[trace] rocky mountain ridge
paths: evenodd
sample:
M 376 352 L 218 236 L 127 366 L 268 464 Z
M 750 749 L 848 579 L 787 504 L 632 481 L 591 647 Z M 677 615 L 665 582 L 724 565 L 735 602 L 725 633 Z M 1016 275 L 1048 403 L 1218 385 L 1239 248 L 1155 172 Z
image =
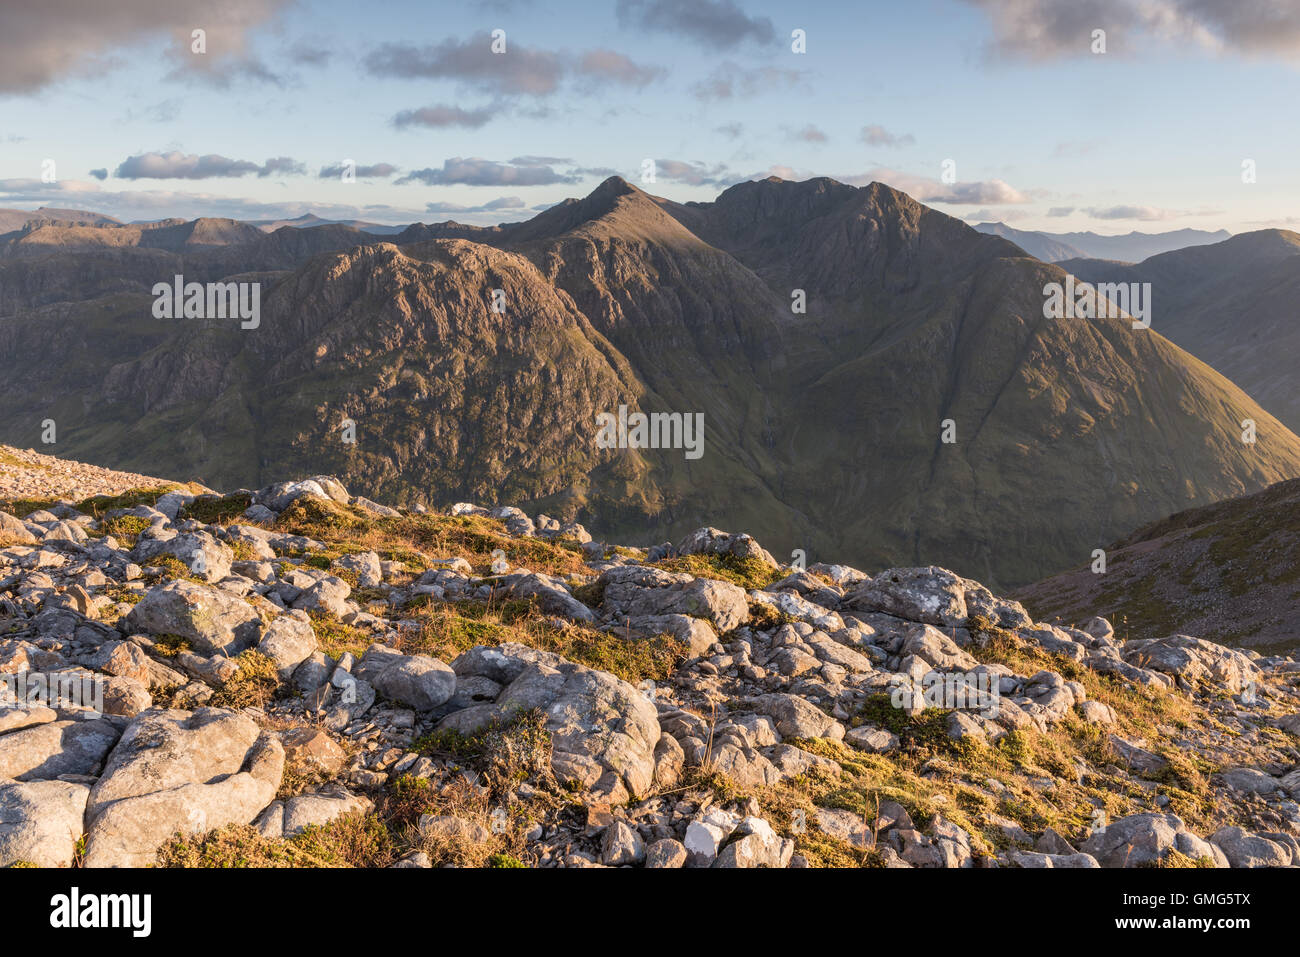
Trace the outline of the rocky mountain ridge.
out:
M 596 542 L 583 527 L 511 508 L 458 504 L 445 514 L 383 506 L 323 475 L 219 496 L 172 486 L 76 501 L 10 501 L 0 505 L 0 692 L 20 678 L 100 689 L 98 710 L 34 698 L 0 707 L 0 863 L 48 866 L 231 866 L 1072 867 L 1300 866 L 1300 661 L 1226 648 L 1185 634 L 1123 642 L 1100 617 L 1073 628 L 1034 623 L 1021 605 L 940 567 L 891 568 L 871 575 L 844 565 L 782 566 L 750 536 L 701 527 L 677 542 L 640 550 Z
M 1066 274 L 878 183 L 858 189 L 829 180 L 744 182 L 705 204 L 671 204 L 614 177 L 587 196 L 503 227 L 420 226 L 382 242 L 340 226 L 280 230 L 221 245 L 237 224 L 198 223 L 159 246 L 0 248 L 0 360 L 12 373 L 0 382 L 0 439 L 32 445 L 41 422 L 56 421 L 62 451 L 123 469 L 192 475 L 213 487 L 256 487 L 295 474 L 333 473 L 370 497 L 407 506 L 446 507 L 458 499 L 501 498 L 643 544 L 709 523 L 750 529 L 783 557 L 795 551 L 875 567 L 936 562 L 1004 588 L 1075 565 L 1103 544 L 1145 522 L 1300 476 L 1300 440 L 1228 381 L 1151 330 L 1137 332 L 1124 319 L 1046 320 L 1041 289 Z M 187 280 L 232 278 L 263 283 L 261 323 L 251 332 L 220 320 L 153 319 L 150 285 L 183 272 Z M 595 419 L 620 407 L 705 416 L 705 455 L 688 461 L 679 449 L 601 449 Z M 1257 423 L 1257 443 L 1240 440 L 1245 419 Z

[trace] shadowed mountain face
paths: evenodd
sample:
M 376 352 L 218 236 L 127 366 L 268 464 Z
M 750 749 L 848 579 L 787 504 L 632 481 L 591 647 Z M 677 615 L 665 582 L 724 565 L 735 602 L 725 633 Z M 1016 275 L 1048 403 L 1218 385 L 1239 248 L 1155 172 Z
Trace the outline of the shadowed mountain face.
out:
M 1159 638 L 1182 631 L 1229 645 L 1243 644 L 1265 654 L 1293 651 L 1300 634 L 1300 481 L 1292 479 L 1255 494 L 1176 514 L 1126 536 L 1108 549 L 1106 573 L 1096 574 L 1089 565 L 1058 574 L 1020 590 L 1017 596 L 1036 619 L 1081 623 L 1097 613 L 1111 618 L 1120 637 Z
M 1134 265 L 1087 260 L 1061 262 L 1059 266 L 1090 282 L 1148 282 L 1152 283 L 1153 328 L 1233 380 L 1292 430 L 1300 428 L 1300 390 L 1297 386 L 1297 357 L 1300 353 L 1300 324 L 1296 317 L 1300 294 L 1300 234 L 1282 230 L 1264 230 L 1240 235 L 1221 243 L 1169 252 Z
M 0 250 L 0 441 L 37 445 L 42 419 L 57 420 L 60 453 L 135 471 L 191 475 L 214 487 L 255 486 L 293 474 L 337 472 L 359 491 L 385 500 L 445 504 L 458 499 L 526 505 L 582 521 L 604 534 L 647 543 L 711 523 L 749 531 L 784 554 L 795 548 L 868 567 L 938 563 L 994 584 L 1020 584 L 1087 560 L 1092 550 L 1143 522 L 1300 475 L 1300 441 L 1226 379 L 1159 336 L 1118 319 L 1044 319 L 1044 285 L 1066 274 L 878 183 L 859 189 L 828 180 L 745 182 L 705 205 L 660 201 L 614 177 L 585 198 L 557 205 L 527 222 L 486 229 L 450 224 L 410 227 L 387 244 L 340 225 L 244 236 L 229 227 L 181 230 L 167 243 L 68 241 Z M 264 282 L 260 327 L 242 331 L 237 320 L 154 320 L 149 288 L 181 271 L 199 281 L 237 274 Z M 601 448 L 596 415 L 620 407 L 704 416 L 704 453 Z M 1240 441 L 1245 417 L 1258 422 L 1258 442 Z M 355 424 L 356 444 L 343 441 L 347 420 Z

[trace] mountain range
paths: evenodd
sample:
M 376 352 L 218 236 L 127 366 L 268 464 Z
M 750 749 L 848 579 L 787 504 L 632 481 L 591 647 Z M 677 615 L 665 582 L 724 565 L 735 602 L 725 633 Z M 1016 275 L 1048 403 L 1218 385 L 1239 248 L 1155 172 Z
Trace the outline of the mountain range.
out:
M 1046 262 L 1091 258 L 1131 262 L 1142 260 L 1161 253 L 1183 248 L 1220 242 L 1231 236 L 1225 229 L 1213 232 L 1191 229 L 1183 229 L 1158 233 L 1131 232 L 1125 235 L 1102 235 L 1090 231 L 1061 233 L 1017 230 L 1003 223 L 986 222 L 975 225 L 975 229 L 984 233 L 1001 236 L 1015 243 L 1031 255 Z
M 87 227 L 43 224 L 0 241 L 0 442 L 38 446 L 44 421 L 56 422 L 58 453 L 132 471 L 191 475 L 216 488 L 258 487 L 291 474 L 337 473 L 365 495 L 413 506 L 437 496 L 522 504 L 644 542 L 677 536 L 708 521 L 750 530 L 783 554 L 831 555 L 864 567 L 938 563 L 998 586 L 1019 586 L 1086 561 L 1092 551 L 1144 523 L 1300 476 L 1300 440 L 1234 383 L 1160 334 L 1119 319 L 1044 319 L 1044 285 L 1065 280 L 1066 272 L 877 182 L 858 189 L 829 179 L 742 182 L 709 203 L 680 204 L 651 196 L 615 176 L 582 199 L 568 200 L 524 222 L 492 227 L 421 223 L 382 238 L 340 224 L 272 230 L 224 219 Z M 262 282 L 260 324 L 249 331 L 229 319 L 156 320 L 150 289 L 179 275 L 202 282 L 224 279 Z M 678 449 L 610 449 L 597 446 L 597 416 L 620 408 L 704 416 L 705 455 L 695 462 Z M 1241 441 L 1242 419 L 1256 421 L 1258 441 Z

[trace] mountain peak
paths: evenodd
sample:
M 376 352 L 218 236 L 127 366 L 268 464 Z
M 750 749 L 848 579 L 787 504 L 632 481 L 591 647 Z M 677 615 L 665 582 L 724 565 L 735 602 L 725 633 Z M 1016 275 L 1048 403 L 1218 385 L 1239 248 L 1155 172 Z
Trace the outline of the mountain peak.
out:
M 614 175 L 607 178 L 589 194 L 587 198 L 599 196 L 619 196 L 642 192 L 619 175 Z
M 582 199 L 570 198 L 546 210 L 530 220 L 512 227 L 510 241 L 516 243 L 552 238 L 584 228 L 600 228 L 626 237 L 663 238 L 670 234 L 678 234 L 681 239 L 691 235 L 663 210 L 657 200 L 617 175 L 608 178 Z

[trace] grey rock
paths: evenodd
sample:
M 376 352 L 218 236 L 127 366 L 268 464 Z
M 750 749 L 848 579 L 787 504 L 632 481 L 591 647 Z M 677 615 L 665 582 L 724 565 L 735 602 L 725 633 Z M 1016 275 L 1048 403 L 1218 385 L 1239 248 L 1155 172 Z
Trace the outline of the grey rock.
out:
M 256 612 L 244 601 L 220 589 L 188 581 L 172 581 L 150 589 L 123 621 L 127 629 L 154 635 L 172 634 L 187 639 L 198 654 L 205 655 L 221 654 L 231 657 L 256 644 L 261 635 L 261 622 Z
M 53 779 L 63 775 L 91 775 L 97 773 L 107 755 L 119 739 L 119 730 L 110 720 L 61 720 L 34 725 L 0 736 L 0 777 L 24 781 Z

